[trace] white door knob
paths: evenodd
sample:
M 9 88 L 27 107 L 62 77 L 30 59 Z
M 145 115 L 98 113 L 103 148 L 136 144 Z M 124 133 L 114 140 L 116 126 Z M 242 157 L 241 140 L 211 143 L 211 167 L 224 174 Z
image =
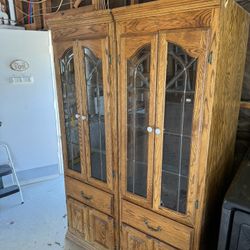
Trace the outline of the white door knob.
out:
M 75 118 L 78 119 L 82 116 L 78 114 L 75 114 Z
M 147 127 L 147 129 L 148 133 L 152 133 L 153 132 L 153 128 L 151 127 Z
M 155 132 L 156 135 L 160 135 L 161 133 L 161 131 L 158 127 L 157 129 L 156 127 Z

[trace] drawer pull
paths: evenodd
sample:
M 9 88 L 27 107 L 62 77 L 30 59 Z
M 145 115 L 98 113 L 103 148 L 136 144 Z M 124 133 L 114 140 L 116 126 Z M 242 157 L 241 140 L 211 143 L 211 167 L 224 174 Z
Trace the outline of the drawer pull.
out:
M 90 196 L 85 195 L 83 191 L 81 191 L 81 195 L 84 199 L 89 200 L 93 200 L 91 199 L 94 197 Z
M 148 220 L 144 220 L 144 222 L 148 229 L 150 229 L 152 231 L 158 232 L 162 230 L 160 226 L 159 226 L 156 228 L 155 228 L 149 224 Z

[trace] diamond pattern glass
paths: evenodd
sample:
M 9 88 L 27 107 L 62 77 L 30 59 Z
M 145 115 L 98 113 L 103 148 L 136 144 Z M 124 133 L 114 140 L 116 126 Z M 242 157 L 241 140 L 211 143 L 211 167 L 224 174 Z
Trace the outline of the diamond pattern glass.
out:
M 197 66 L 197 59 L 190 56 L 180 47 L 174 44 L 170 43 L 168 45 L 168 54 L 166 88 L 165 114 L 164 123 L 163 159 L 162 172 L 161 202 L 161 206 L 174 210 L 181 213 L 186 213 L 188 183 L 191 140 L 194 103 L 195 86 Z
M 142 48 L 133 56 L 127 61 L 127 190 L 132 193 L 146 198 L 147 192 L 147 167 L 148 145 L 148 136 L 147 129 L 149 117 L 149 111 L 150 67 L 150 45 L 147 45 Z
M 88 48 L 83 48 L 84 56 L 85 73 L 86 81 L 87 102 L 89 130 L 90 140 L 91 166 L 91 176 L 96 179 L 106 182 L 107 181 L 106 170 L 106 156 L 105 133 L 105 128 L 104 105 L 104 96 L 102 72 L 102 63 L 101 59 L 97 58 L 92 51 Z
M 75 116 L 77 113 L 76 90 L 75 81 L 74 60 L 73 56 L 73 52 L 72 48 L 67 50 L 63 56 L 59 61 L 60 65 L 60 69 L 62 88 L 63 105 L 64 113 L 64 118 L 66 137 L 67 148 L 68 168 L 77 172 L 81 173 L 80 152 L 79 140 L 78 129 L 78 121 Z

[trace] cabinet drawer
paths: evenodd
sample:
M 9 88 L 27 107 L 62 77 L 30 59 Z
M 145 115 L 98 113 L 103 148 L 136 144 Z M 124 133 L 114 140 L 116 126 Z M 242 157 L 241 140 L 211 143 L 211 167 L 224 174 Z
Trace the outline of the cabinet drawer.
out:
M 121 249 L 124 250 L 133 250 L 137 249 L 150 250 L 177 250 L 177 249 L 170 246 L 145 234 L 134 229 L 126 225 L 122 225 L 122 233 L 121 238 L 122 236 Z
M 75 199 L 80 201 L 89 206 L 97 209 L 109 215 L 113 215 L 113 195 L 110 194 L 98 189 L 71 178 L 70 177 L 66 177 L 66 194 L 71 197 Z
M 192 241 L 193 229 L 162 216 L 144 208 L 138 206 L 126 201 L 122 201 L 122 222 L 132 226 L 147 234 L 160 240 L 172 246 L 182 250 L 186 249 L 190 249 L 190 246 Z

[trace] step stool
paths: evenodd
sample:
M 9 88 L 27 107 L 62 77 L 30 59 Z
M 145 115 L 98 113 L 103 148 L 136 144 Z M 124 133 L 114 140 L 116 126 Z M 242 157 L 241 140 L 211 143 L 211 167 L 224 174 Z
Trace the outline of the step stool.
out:
M 14 165 L 10 152 L 9 147 L 4 143 L 0 143 L 0 147 L 4 148 L 8 158 L 8 163 L 6 164 L 0 165 L 0 198 L 1 198 L 14 194 L 18 192 L 20 193 L 21 200 L 21 204 L 25 203 L 24 202 L 22 193 L 19 181 L 18 180 L 14 166 Z M 11 175 L 13 185 L 6 187 L 4 187 L 2 177 L 7 175 Z

